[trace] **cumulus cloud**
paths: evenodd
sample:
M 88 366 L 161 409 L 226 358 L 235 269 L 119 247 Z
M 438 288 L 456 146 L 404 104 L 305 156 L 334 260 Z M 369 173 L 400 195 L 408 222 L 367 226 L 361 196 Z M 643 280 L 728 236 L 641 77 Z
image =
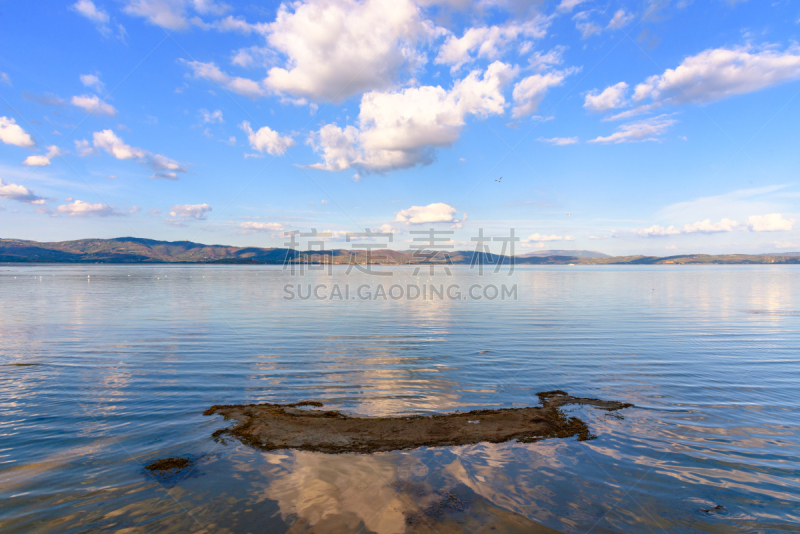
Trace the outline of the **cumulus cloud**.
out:
M 394 222 L 401 222 L 407 224 L 418 224 L 448 222 L 454 222 L 455 219 L 456 209 L 444 203 L 433 203 L 426 206 L 416 206 L 397 212 Z
M 174 217 L 193 218 L 199 220 L 205 220 L 208 213 L 212 211 L 212 209 L 209 205 L 204 203 L 205 204 L 189 205 L 177 205 L 171 206 L 170 216 Z
M 142 17 L 152 24 L 168 29 L 183 30 L 189 28 L 189 19 L 194 12 L 203 15 L 221 15 L 230 9 L 228 5 L 212 0 L 127 0 L 124 10 L 130 15 Z
M 90 0 L 80 0 L 72 5 L 71 9 L 94 23 L 100 33 L 106 36 L 110 34 L 111 30 L 109 25 L 110 19 L 109 15 L 103 10 L 99 8 Z
M 49 166 L 51 163 L 51 159 L 62 155 L 62 153 L 58 146 L 54 145 L 48 147 L 48 153 L 45 155 L 32 155 L 27 157 L 23 162 L 24 165 L 42 167 Z
M 646 81 L 636 86 L 633 97 L 637 101 L 642 101 L 648 98 L 654 101 L 669 104 L 702 103 L 716 101 L 734 95 L 749 93 L 786 82 L 800 77 L 800 49 L 796 45 L 782 52 L 773 49 L 757 50 L 750 46 L 729 49 L 723 48 L 705 50 L 698 55 L 687 57 L 676 69 L 668 69 L 662 74 L 649 77 Z
M 249 23 L 244 19 L 230 15 L 226 17 L 207 24 L 198 18 L 192 18 L 192 23 L 206 30 L 213 29 L 223 32 L 234 32 L 246 35 L 254 33 L 265 34 L 269 25 L 261 23 L 253 24 Z
M 434 63 L 451 65 L 451 72 L 457 71 L 461 66 L 478 58 L 493 60 L 501 57 L 509 44 L 519 38 L 542 39 L 545 35 L 551 19 L 542 15 L 537 15 L 536 17 L 521 24 L 511 23 L 501 26 L 468 28 L 460 39 L 451 33 L 439 51 Z
M 547 93 L 548 89 L 561 85 L 566 77 L 578 71 L 580 69 L 573 68 L 560 71 L 555 71 L 544 74 L 535 74 L 523 79 L 515 85 L 512 96 L 515 104 L 512 113 L 513 117 L 517 118 L 531 115 L 537 111 L 539 105 Z
M 201 109 L 200 111 L 203 116 L 203 123 L 222 123 L 224 122 L 222 110 L 217 110 L 210 112 L 205 109 Z
M 266 126 L 262 127 L 257 131 L 253 131 L 248 121 L 243 121 L 240 128 L 247 134 L 250 146 L 260 152 L 266 152 L 274 156 L 282 155 L 292 146 L 296 143 L 290 136 L 282 136 L 275 131 Z
M 249 221 L 240 224 L 239 227 L 244 231 L 241 233 L 266 232 L 279 232 L 284 230 L 283 224 L 277 223 L 273 223 L 255 222 Z
M 156 171 L 150 178 L 157 179 L 177 180 L 178 178 L 177 173 L 185 173 L 188 171 L 177 162 L 165 156 L 157 154 L 147 154 L 143 162 Z
M 15 119 L 3 116 L 0 116 L 0 139 L 3 143 L 17 146 L 25 148 L 31 148 L 37 145 L 36 144 L 32 137 L 21 127 L 17 125 Z
M 450 92 L 438 86 L 413 87 L 394 92 L 370 92 L 362 96 L 358 123 L 360 127 L 348 126 L 341 128 L 334 124 L 326 125 L 312 135 L 309 142 L 316 151 L 321 152 L 325 162 L 309 166 L 318 169 L 337 171 L 354 167 L 363 172 L 379 172 L 412 167 L 418 164 L 428 164 L 433 161 L 435 148 L 450 145 L 458 139 L 468 115 L 486 116 L 502 114 L 506 105 L 502 90 L 516 74 L 517 69 L 496 60 L 481 76 L 481 71 L 473 71 L 465 78 L 456 82 Z
M 95 90 L 101 91 L 105 88 L 104 83 L 100 79 L 98 75 L 92 74 L 87 74 L 83 75 L 80 75 L 80 80 L 84 86 L 89 87 L 93 87 L 97 89 Z
M 193 72 L 193 77 L 205 79 L 212 81 L 221 86 L 222 88 L 251 99 L 255 99 L 267 95 L 266 91 L 259 82 L 250 79 L 239 77 L 234 77 L 222 71 L 212 62 L 188 61 L 182 60 Z
M 94 147 L 105 151 L 116 158 L 121 160 L 143 158 L 148 154 L 142 149 L 125 144 L 122 139 L 117 136 L 112 130 L 108 129 L 100 132 L 93 132 Z
M 619 127 L 617 132 L 607 137 L 598 137 L 587 142 L 600 144 L 633 142 L 654 141 L 659 141 L 658 137 L 667 131 L 666 130 L 677 122 L 666 115 L 660 116 L 637 122 L 626 124 Z
M 587 10 L 576 14 L 573 18 L 576 23 L 576 27 L 581 33 L 583 39 L 586 39 L 592 35 L 600 32 L 602 28 L 589 20 L 590 13 Z
M 725 218 L 714 224 L 708 219 L 691 224 L 687 224 L 680 228 L 674 226 L 664 227 L 657 225 L 640 230 L 634 230 L 633 234 L 644 237 L 663 237 L 679 235 L 724 233 L 739 230 L 747 230 L 753 232 L 790 231 L 793 227 L 795 219 L 787 220 L 780 213 L 768 214 L 770 215 L 752 216 L 745 222 L 739 222 Z
M 93 148 L 87 140 L 76 140 L 75 145 L 79 155 L 84 156 L 95 154 L 100 149 L 120 160 L 138 159 L 140 163 L 148 165 L 156 172 L 150 178 L 159 179 L 178 180 L 177 173 L 186 173 L 187 169 L 171 158 L 158 154 L 153 154 L 143 149 L 126 144 L 122 139 L 111 130 L 107 129 L 100 132 L 93 132 Z
M 589 0 L 562 0 L 556 9 L 561 12 L 570 12 L 577 6 L 588 1 Z
M 109 205 L 101 203 L 90 203 L 79 200 L 76 200 L 69 204 L 58 206 L 56 212 L 70 216 L 85 217 L 106 217 L 114 214 L 114 209 Z
M 538 141 L 547 143 L 558 146 L 563 146 L 575 144 L 579 143 L 578 137 L 567 137 L 569 138 L 561 137 L 556 137 L 552 138 L 538 138 Z
M 87 113 L 101 115 L 113 116 L 117 114 L 117 110 L 113 106 L 103 101 L 96 95 L 83 95 L 79 96 L 73 96 L 71 100 L 71 104 L 77 107 L 84 109 Z
M 185 173 L 188 171 L 177 162 L 165 156 L 157 154 L 154 154 L 149 157 L 147 162 L 153 169 Z
M 755 232 L 778 231 L 788 231 L 792 229 L 793 225 L 796 221 L 794 219 L 788 220 L 783 218 L 782 214 L 778 213 L 760 216 L 750 216 L 745 224 L 749 230 Z
M 46 203 L 45 199 L 35 194 L 24 186 L 12 183 L 6 183 L 0 178 L 0 199 L 14 200 L 23 203 L 38 205 L 43 205 Z
M 265 84 L 274 91 L 315 101 L 342 101 L 353 95 L 372 90 L 382 90 L 394 86 L 402 72 L 412 73 L 426 60 L 414 47 L 419 42 L 430 38 L 442 32 L 421 17 L 420 8 L 411 0 L 312 0 L 308 2 L 284 3 L 279 8 L 275 21 L 269 24 L 267 40 L 271 48 L 286 56 L 286 65 L 269 69 Z
M 614 15 L 607 27 L 607 29 L 614 30 L 619 29 L 627 25 L 635 19 L 635 15 L 627 13 L 624 9 L 619 9 Z
M 537 70 L 542 71 L 563 63 L 563 55 L 567 48 L 566 46 L 559 45 L 546 52 L 539 51 L 535 51 L 529 56 L 528 61 L 530 68 Z
M 538 233 L 534 233 L 527 237 L 522 239 L 520 243 L 526 244 L 535 243 L 539 243 L 555 241 L 573 241 L 575 240 L 574 236 L 547 235 L 543 235 Z
M 621 82 L 616 85 L 610 86 L 600 93 L 595 90 L 586 95 L 585 99 L 584 108 L 594 112 L 603 112 L 622 107 L 626 104 L 626 94 L 629 86 L 626 82 Z
M 81 157 L 85 157 L 91 155 L 97 154 L 97 151 L 88 140 L 82 139 L 84 140 L 75 140 L 74 142 L 77 154 Z

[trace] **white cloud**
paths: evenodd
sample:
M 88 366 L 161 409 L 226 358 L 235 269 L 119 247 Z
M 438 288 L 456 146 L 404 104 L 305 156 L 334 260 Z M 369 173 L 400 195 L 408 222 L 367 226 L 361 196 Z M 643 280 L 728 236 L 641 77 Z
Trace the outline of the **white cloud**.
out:
M 171 206 L 170 217 L 177 217 L 192 218 L 205 221 L 207 213 L 212 211 L 212 209 L 209 205 L 204 203 L 205 204 L 189 205 L 177 205 Z
M 265 152 L 275 156 L 282 155 L 292 146 L 296 143 L 290 136 L 283 136 L 266 126 L 260 128 L 257 132 L 253 131 L 248 121 L 243 121 L 240 127 L 247 135 L 251 147 L 262 153 Z
M 471 62 L 478 58 L 493 60 L 500 58 L 510 43 L 521 37 L 536 39 L 544 38 L 551 19 L 542 15 L 537 15 L 536 17 L 521 24 L 511 23 L 501 26 L 468 28 L 460 39 L 451 33 L 441 47 L 435 60 L 435 64 L 444 64 L 451 65 L 451 72 L 457 71 L 463 64 Z M 470 55 L 476 49 L 476 55 Z
M 548 242 L 555 241 L 573 241 L 575 240 L 574 236 L 547 235 L 543 235 L 538 233 L 534 233 L 526 238 L 523 238 L 520 242 L 524 244 Z
M 201 15 L 222 15 L 229 9 L 227 5 L 210 0 L 127 0 L 127 4 L 124 9 L 128 14 L 145 18 L 150 23 L 164 28 L 184 30 L 188 28 L 188 18 L 195 12 Z
M 456 213 L 456 209 L 444 203 L 433 203 L 426 206 L 413 206 L 408 209 L 402 210 L 396 213 L 396 217 L 394 222 L 403 222 L 406 224 L 417 224 L 447 222 L 454 222 L 454 216 Z
M 712 196 L 699 198 L 672 204 L 658 211 L 655 215 L 658 220 L 693 219 L 697 220 L 706 218 L 719 219 L 727 217 L 745 220 L 749 214 L 758 213 L 773 213 L 791 209 L 794 205 L 793 201 L 788 203 L 780 190 L 786 188 L 785 184 L 770 186 L 737 190 L 730 192 Z
M 143 158 L 147 155 L 147 152 L 139 148 L 133 147 L 124 143 L 112 130 L 107 129 L 100 132 L 93 132 L 94 147 L 102 149 L 117 159 L 121 160 Z
M 728 232 L 735 230 L 740 225 L 735 221 L 726 218 L 716 223 L 711 223 L 711 219 L 706 219 L 702 221 L 696 222 L 690 225 L 684 225 L 682 232 L 686 234 L 701 233 L 706 234 Z
M 626 93 L 629 86 L 626 82 L 621 82 L 615 85 L 610 86 L 600 93 L 595 90 L 586 95 L 585 99 L 584 108 L 596 112 L 603 112 L 622 107 L 626 104 Z
M 24 165 L 31 166 L 45 167 L 51 165 L 51 159 L 62 155 L 62 153 L 58 146 L 54 145 L 48 147 L 48 153 L 45 155 L 32 155 L 27 157 L 23 162 Z
M 7 73 L 3 72 L 0 72 L 0 82 L 4 83 L 10 86 L 12 83 L 10 78 Z
M 565 70 L 552 72 L 544 74 L 535 74 L 525 78 L 516 84 L 513 91 L 514 108 L 512 113 L 513 117 L 517 118 L 531 115 L 537 111 L 539 105 L 545 96 L 549 88 L 558 86 L 562 84 L 566 76 L 571 75 L 580 69 L 571 68 Z
M 516 74 L 516 69 L 499 61 L 491 64 L 481 78 L 481 71 L 473 71 L 465 78 L 456 82 L 450 92 L 438 86 L 411 87 L 395 92 L 370 92 L 362 96 L 358 128 L 351 126 L 341 128 L 334 124 L 328 124 L 312 135 L 309 141 L 314 149 L 322 152 L 324 162 L 309 166 L 317 169 L 337 171 L 354 167 L 363 172 L 379 172 L 412 167 L 418 164 L 428 164 L 433 161 L 435 148 L 450 145 L 458 139 L 468 115 L 487 116 L 491 114 L 502 114 L 506 104 L 502 90 Z
M 224 123 L 223 114 L 221 110 L 217 110 L 210 112 L 205 109 L 201 109 L 200 111 L 203 116 L 203 123 Z
M 614 15 L 607 27 L 608 29 L 613 30 L 619 29 L 627 25 L 635 19 L 635 15 L 627 13 L 624 9 L 619 9 Z
M 566 46 L 559 45 L 547 52 L 535 51 L 528 57 L 529 66 L 534 69 L 541 71 L 563 63 L 563 55 L 567 48 Z
M 384 224 L 378 227 L 372 228 L 372 232 L 375 233 L 390 233 L 392 234 L 399 233 L 399 230 L 395 229 L 392 225 L 388 224 Z
M 265 232 L 279 232 L 284 230 L 283 225 L 279 223 L 275 223 L 253 222 L 249 221 L 240 224 L 239 226 L 244 232 L 242 233 Z
M 646 98 L 670 104 L 701 103 L 720 100 L 730 96 L 752 92 L 783 83 L 800 77 L 800 48 L 793 46 L 783 52 L 770 49 L 759 51 L 750 46 L 730 49 L 721 48 L 707 50 L 695 56 L 687 57 L 676 69 L 668 69 L 661 75 L 651 76 L 643 83 L 636 86 L 633 99 L 640 101 Z
M 72 5 L 71 9 L 94 23 L 97 29 L 103 36 L 108 37 L 112 32 L 110 25 L 110 17 L 105 11 L 99 8 L 90 0 L 80 0 Z
M 188 172 L 179 163 L 165 156 L 157 154 L 153 154 L 149 159 L 148 163 L 154 170 L 163 170 L 183 173 Z
M 24 186 L 12 183 L 6 183 L 0 178 L 0 199 L 7 199 L 29 204 L 43 205 L 47 202 L 43 198 L 36 195 Z
M 119 160 L 137 159 L 142 163 L 147 165 L 157 172 L 150 177 L 156 179 L 178 180 L 177 173 L 186 173 L 187 169 L 177 162 L 165 156 L 158 154 L 153 154 L 143 149 L 136 147 L 127 144 L 111 130 L 107 129 L 100 132 L 93 132 L 93 142 L 94 148 L 90 147 L 88 141 L 84 140 L 74 141 L 80 156 L 96 154 L 97 149 L 101 149 Z
M 84 75 L 80 75 L 80 80 L 84 86 L 89 87 L 95 87 L 97 91 L 102 91 L 104 88 L 104 83 L 100 80 L 98 75 L 90 74 L 86 74 Z
M 109 37 L 115 32 L 112 28 L 111 18 L 106 11 L 96 5 L 90 0 L 80 0 L 70 6 L 72 10 L 94 23 L 97 30 L 105 37 Z M 117 31 L 117 37 L 124 41 L 126 32 L 123 26 L 119 24 L 115 24 Z
M 221 32 L 233 32 L 248 35 L 254 33 L 265 34 L 268 28 L 268 24 L 262 23 L 251 24 L 242 18 L 230 15 L 225 18 L 210 22 L 205 22 L 198 17 L 193 17 L 188 21 L 192 24 L 199 27 L 204 30 L 209 30 L 214 29 Z
M 118 112 L 115 108 L 109 104 L 103 101 L 96 95 L 83 95 L 79 96 L 73 96 L 70 103 L 75 106 L 83 109 L 88 113 L 100 115 L 114 116 Z
M 659 141 L 658 136 L 662 135 L 668 128 L 677 122 L 666 114 L 638 122 L 626 124 L 619 127 L 617 132 L 607 137 L 598 137 L 587 142 L 591 143 L 600 143 L 604 144 L 613 143 L 638 142 L 647 141 Z
M 287 57 L 286 66 L 269 68 L 265 84 L 274 91 L 307 98 L 313 101 L 342 101 L 353 95 L 372 90 L 382 90 L 394 86 L 402 72 L 412 73 L 426 60 L 415 48 L 416 44 L 441 32 L 421 17 L 420 8 L 411 0 L 312 0 L 304 3 L 281 4 L 275 21 L 269 25 L 267 40 L 270 46 Z
M 781 242 L 774 242 L 773 245 L 777 248 L 793 248 L 799 250 L 800 250 L 800 243 L 796 243 L 788 241 L 785 241 Z
M 275 52 L 266 47 L 252 46 L 253 47 L 244 48 L 237 50 L 233 55 L 231 59 L 232 64 L 245 68 L 249 68 L 255 66 L 262 66 L 267 67 L 273 60 Z
M 0 139 L 3 143 L 17 146 L 25 148 L 33 148 L 36 144 L 32 137 L 22 128 L 18 125 L 16 123 L 15 119 L 3 116 L 0 116 Z
M 110 20 L 109 15 L 101 9 L 97 8 L 95 4 L 90 0 L 80 0 L 71 6 L 72 9 L 96 24 L 108 24 Z
M 450 227 L 453 228 L 459 228 L 457 229 L 463 228 L 464 222 L 465 224 L 468 218 L 468 213 L 464 213 L 462 217 L 462 219 L 454 219 L 453 222 L 454 224 Z
M 76 200 L 70 204 L 58 206 L 57 211 L 59 213 L 71 216 L 86 217 L 90 217 L 94 216 L 99 217 L 106 217 L 114 214 L 114 209 L 108 205 L 100 203 L 90 203 L 79 200 Z
M 782 214 L 778 213 L 760 216 L 750 216 L 745 224 L 749 230 L 754 232 L 781 231 L 788 231 L 792 229 L 793 225 L 796 221 L 794 219 L 788 220 L 783 218 Z
M 577 6 L 589 0 L 562 0 L 557 8 L 558 11 L 565 12 L 570 12 Z
M 787 220 L 779 212 L 767 215 L 759 216 L 750 216 L 746 222 L 741 223 L 730 219 L 724 218 L 715 224 L 708 219 L 690 224 L 686 224 L 681 229 L 674 226 L 664 227 L 657 225 L 641 230 L 634 230 L 633 234 L 645 237 L 662 237 L 679 235 L 725 233 L 740 230 L 746 230 L 754 232 L 788 231 L 792 229 L 795 219 Z
M 188 67 L 192 69 L 194 77 L 206 79 L 214 82 L 227 90 L 251 99 L 256 99 L 266 95 L 267 93 L 260 83 L 246 78 L 237 77 L 233 77 L 222 71 L 212 62 L 206 63 L 195 61 L 188 61 L 182 60 Z
M 150 178 L 157 179 L 177 180 L 178 178 L 177 173 L 185 173 L 188 171 L 177 162 L 165 156 L 157 154 L 147 154 L 147 156 L 143 162 L 147 164 L 156 171 Z
M 84 139 L 85 140 L 75 140 L 74 142 L 77 152 L 80 157 L 84 157 L 96 154 L 97 150 L 93 147 L 89 141 Z
M 558 146 L 563 146 L 575 144 L 579 143 L 578 137 L 567 137 L 569 138 L 561 137 L 556 137 L 552 138 L 539 138 L 538 141 L 547 143 Z
M 600 32 L 603 29 L 589 20 L 589 11 L 584 11 L 576 14 L 573 18 L 576 22 L 576 27 L 581 33 L 584 40 L 592 35 Z

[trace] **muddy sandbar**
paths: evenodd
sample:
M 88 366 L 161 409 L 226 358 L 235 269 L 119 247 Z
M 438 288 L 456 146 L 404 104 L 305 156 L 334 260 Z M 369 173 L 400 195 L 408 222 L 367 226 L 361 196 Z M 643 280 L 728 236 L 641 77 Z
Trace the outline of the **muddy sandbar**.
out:
M 329 453 L 368 453 L 425 447 L 457 446 L 484 442 L 499 443 L 514 440 L 528 443 L 550 438 L 566 438 L 577 436 L 578 442 L 594 438 L 585 422 L 577 417 L 569 416 L 559 408 L 571 404 L 591 406 L 611 411 L 634 406 L 628 403 L 570 396 L 564 391 L 556 390 L 538 393 L 541 405 L 533 407 L 462 412 L 428 416 L 392 417 L 361 417 L 349 416 L 338 411 L 311 409 L 307 407 L 323 408 L 323 404 L 315 401 L 290 404 L 215 405 L 205 411 L 204 415 L 219 414 L 238 423 L 232 427 L 218 430 L 212 435 L 219 440 L 231 436 L 246 444 L 262 450 L 296 449 Z

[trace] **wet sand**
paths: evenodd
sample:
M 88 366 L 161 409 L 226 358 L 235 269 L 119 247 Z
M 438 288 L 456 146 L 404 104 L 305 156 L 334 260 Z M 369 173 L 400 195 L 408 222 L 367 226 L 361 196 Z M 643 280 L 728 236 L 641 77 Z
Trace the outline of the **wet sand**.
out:
M 233 427 L 218 430 L 212 435 L 217 439 L 224 439 L 229 436 L 255 448 L 263 450 L 295 449 L 328 453 L 368 453 L 428 447 L 459 446 L 484 442 L 499 443 L 513 440 L 528 443 L 550 438 L 566 438 L 577 436 L 578 442 L 594 438 L 585 422 L 576 417 L 567 416 L 560 408 L 570 404 L 591 406 L 612 411 L 634 406 L 627 403 L 587 398 L 573 397 L 561 390 L 537 393 L 542 406 L 510 409 L 480 410 L 430 416 L 390 417 L 385 418 L 349 416 L 337 411 L 320 410 L 322 403 L 313 401 L 291 404 L 215 405 L 205 411 L 204 415 L 218 414 L 237 422 Z

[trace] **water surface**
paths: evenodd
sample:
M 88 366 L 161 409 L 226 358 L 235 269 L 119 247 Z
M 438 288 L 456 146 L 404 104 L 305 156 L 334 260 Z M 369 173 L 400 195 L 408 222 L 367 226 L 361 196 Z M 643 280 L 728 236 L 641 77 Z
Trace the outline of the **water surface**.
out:
M 384 279 L 335 267 L 332 277 L 315 271 L 299 278 L 275 266 L 140 265 L 4 265 L 0 265 L 0 524 L 2 532 L 79 532 L 104 529 L 126 532 L 443 532 L 495 527 L 498 532 L 534 532 L 536 523 L 563 532 L 780 532 L 800 529 L 800 276 L 793 266 L 518 266 L 512 275 L 479 276 L 465 265 L 453 268 L 452 276 L 419 274 L 400 267 Z M 320 400 L 330 408 L 363 415 L 399 415 L 537 404 L 536 392 L 561 388 L 573 395 L 633 402 L 637 407 L 613 414 L 589 408 L 573 408 L 598 437 L 594 441 L 550 440 L 535 444 L 488 444 L 365 455 L 330 455 L 297 451 L 258 452 L 237 443 L 216 443 L 210 434 L 230 423 L 201 413 L 212 404 Z M 285 283 L 320 284 L 458 283 L 464 289 L 475 283 L 518 284 L 518 300 L 284 300 Z M 142 469 L 148 461 L 174 455 L 191 455 L 197 466 L 187 473 L 160 479 Z M 436 506 L 452 494 L 459 506 Z M 700 512 L 720 503 L 724 511 Z

